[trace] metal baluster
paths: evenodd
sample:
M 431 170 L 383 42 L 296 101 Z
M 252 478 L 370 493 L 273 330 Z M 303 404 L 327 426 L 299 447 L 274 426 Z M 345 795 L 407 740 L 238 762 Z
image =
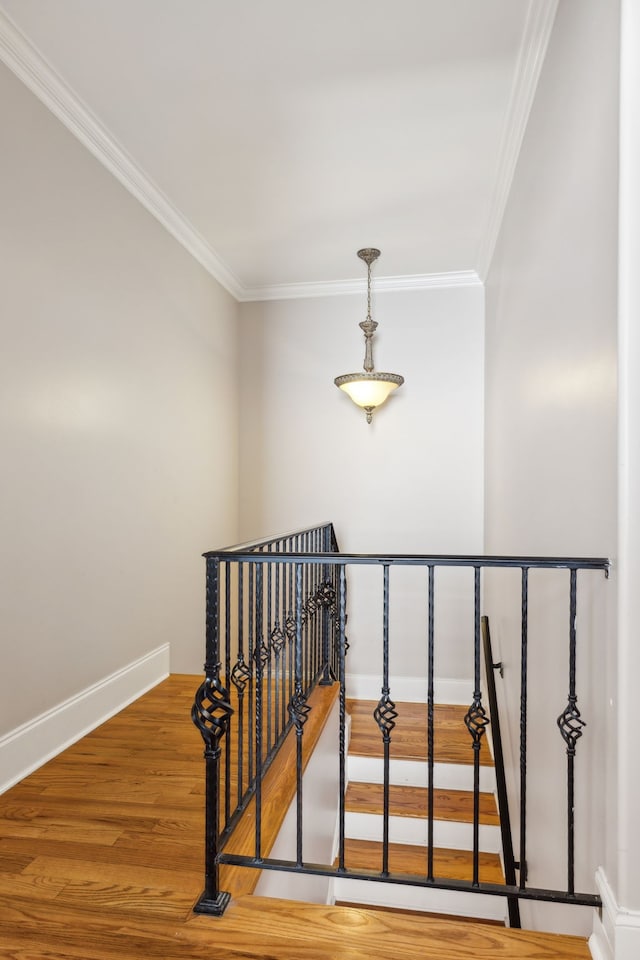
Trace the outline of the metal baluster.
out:
M 302 666 L 303 690 L 308 690 L 310 682 L 309 677 L 310 672 L 309 665 L 309 637 L 313 616 L 313 605 L 309 585 L 309 565 L 305 562 L 302 566 L 303 591 L 302 594 L 303 598 L 302 619 L 303 640 L 302 647 Z M 307 534 L 300 538 L 302 542 L 298 547 L 298 552 L 307 552 Z
M 434 692 L 434 566 L 429 564 L 428 571 L 428 696 L 427 707 L 428 755 L 427 759 L 428 787 L 428 827 L 427 848 L 427 879 L 434 880 L 434 731 L 435 727 Z
M 520 841 L 519 846 L 520 868 L 520 889 L 525 890 L 527 875 L 526 864 L 527 860 L 526 839 L 527 785 L 527 734 L 528 666 L 528 575 L 529 569 L 523 566 L 522 571 L 521 600 L 521 686 L 520 709 Z
M 244 767 L 245 689 L 251 677 L 251 670 L 244 657 L 244 565 L 241 561 L 238 565 L 238 656 L 231 674 L 231 679 L 237 690 L 238 702 L 238 711 L 237 762 L 238 768 L 237 801 L 239 806 L 242 800 L 244 788 Z
M 275 725 L 274 738 L 278 740 L 284 725 L 281 714 L 281 702 L 283 698 L 283 692 L 281 688 L 283 681 L 283 674 L 281 656 L 284 639 L 284 634 L 281 627 L 281 613 L 282 615 L 280 588 L 280 577 L 281 563 L 279 559 L 275 564 L 275 595 L 274 599 L 275 605 L 275 622 L 271 637 L 271 647 L 275 654 L 275 671 L 276 675 L 275 688 L 275 702 L 274 706 L 275 714 Z M 279 553 L 279 543 L 275 551 Z
M 311 677 L 316 678 L 319 666 L 319 656 L 318 649 L 319 635 L 318 626 L 322 619 L 322 614 L 323 608 L 319 603 L 319 583 L 318 578 L 319 566 L 315 564 L 310 565 L 311 581 L 311 590 L 316 602 L 316 609 L 312 626 L 310 640 L 311 662 L 310 669 Z M 317 535 L 317 530 L 314 530 L 311 539 L 311 552 L 318 552 Z
M 303 596 L 302 589 L 303 577 L 302 564 L 295 563 L 296 595 L 295 617 L 296 625 L 295 664 L 295 693 L 289 707 L 291 719 L 295 727 L 296 733 L 296 864 L 300 868 L 303 864 L 303 751 L 302 746 L 303 728 L 310 710 L 303 691 L 302 678 L 302 610 Z
M 267 623 L 268 627 L 267 646 L 268 653 L 267 668 L 267 753 L 270 753 L 272 742 L 272 657 L 271 634 L 272 610 L 272 567 L 270 561 L 267 565 Z M 271 554 L 271 544 L 266 550 Z
M 577 706 L 576 679 L 576 624 L 577 602 L 577 571 L 573 568 L 570 572 L 570 609 L 569 632 L 569 689 L 567 706 L 557 721 L 562 736 L 567 746 L 567 826 L 568 840 L 567 863 L 567 893 L 574 895 L 574 866 L 575 846 L 574 829 L 575 825 L 574 766 L 577 740 L 582 736 L 586 723 L 581 717 L 580 711 Z
M 252 787 L 254 779 L 254 743 L 255 739 L 254 720 L 255 675 L 252 668 L 249 678 L 248 717 L 247 729 L 248 745 L 248 786 Z M 254 583 L 254 573 L 255 563 L 248 563 L 248 570 L 249 574 L 248 579 L 249 594 L 248 601 L 248 646 L 247 650 L 248 662 L 253 668 L 254 660 L 254 606 L 255 602 Z
M 219 639 L 219 561 L 207 557 L 206 568 L 206 647 L 205 680 L 197 691 L 191 715 L 194 723 L 200 731 L 205 745 L 204 753 L 206 769 L 205 824 L 205 889 L 194 908 L 195 912 L 221 916 L 229 902 L 230 894 L 219 889 L 218 845 L 220 832 L 219 815 L 220 769 L 221 745 L 228 730 L 233 712 L 227 691 L 220 680 Z
M 382 875 L 387 876 L 389 872 L 389 808 L 390 778 L 390 748 L 391 734 L 397 717 L 396 706 L 390 697 L 389 680 L 389 563 L 384 563 L 383 568 L 383 681 L 381 697 L 374 712 L 374 717 L 382 734 L 383 744 L 383 838 L 382 861 Z
M 472 882 L 474 886 L 479 886 L 479 798 L 480 754 L 483 734 L 489 722 L 482 704 L 481 683 L 481 629 L 480 606 L 480 566 L 474 566 L 474 685 L 473 702 L 465 717 L 465 723 L 472 737 L 474 754 L 473 847 L 473 877 Z
M 338 652 L 335 648 L 336 624 L 338 617 L 337 602 L 338 598 L 335 565 L 323 564 L 318 569 L 318 589 L 321 600 L 318 628 L 318 669 L 322 675 L 320 681 L 320 685 L 331 685 L 338 674 Z M 331 545 L 328 528 L 324 527 L 321 532 L 319 548 L 324 553 L 330 552 Z
M 281 573 L 280 602 L 280 607 L 282 614 L 282 633 L 283 641 L 281 649 L 281 670 L 282 674 L 281 691 L 281 727 L 284 732 L 287 721 L 286 716 L 288 700 L 287 693 L 288 674 L 287 665 L 286 626 L 286 587 L 287 565 L 281 562 L 279 566 Z
M 292 701 L 294 693 L 294 658 L 295 632 L 295 621 L 293 611 L 293 582 L 294 570 L 293 566 L 290 562 L 287 566 L 288 570 L 288 612 L 285 626 L 288 642 L 287 652 L 289 681 L 288 686 L 288 704 Z M 288 552 L 293 553 L 293 539 L 288 540 Z
M 264 655 L 264 645 L 261 640 L 263 627 L 263 564 L 256 564 L 256 631 L 255 654 L 256 681 L 255 734 L 256 779 L 255 784 L 255 860 L 262 860 L 261 847 L 262 803 L 263 740 L 263 672 L 265 660 Z
M 339 675 L 340 688 L 339 695 L 339 837 L 338 870 L 345 871 L 345 813 L 346 769 L 346 678 L 345 653 L 346 601 L 346 568 L 344 564 L 340 567 L 339 584 Z
M 224 563 L 225 571 L 225 690 L 230 691 L 231 671 L 231 627 L 230 622 L 231 590 L 231 570 L 230 563 Z M 231 803 L 231 775 L 232 743 L 232 729 L 229 725 L 225 746 L 225 823 L 229 822 Z

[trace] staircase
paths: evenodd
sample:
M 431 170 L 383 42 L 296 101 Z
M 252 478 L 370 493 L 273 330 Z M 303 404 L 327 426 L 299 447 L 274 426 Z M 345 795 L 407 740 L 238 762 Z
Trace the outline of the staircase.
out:
M 466 706 L 436 705 L 434 713 L 434 871 L 437 876 L 453 879 L 472 880 L 473 818 L 473 755 L 470 736 L 464 722 Z M 427 787 L 427 704 L 396 703 L 398 715 L 391 739 L 389 818 L 389 871 L 424 877 L 427 867 L 428 792 Z M 377 702 L 351 699 L 347 704 L 351 726 L 347 766 L 348 784 L 345 802 L 345 864 L 347 869 L 381 871 L 383 826 L 383 748 L 381 734 L 373 715 Z M 507 913 L 506 901 L 499 897 L 342 878 L 335 879 L 333 891 L 336 903 L 446 914 L 504 923 Z M 495 784 L 493 762 L 486 742 L 480 750 L 480 779 L 479 880 L 504 884 L 500 844 L 500 822 L 494 794 Z

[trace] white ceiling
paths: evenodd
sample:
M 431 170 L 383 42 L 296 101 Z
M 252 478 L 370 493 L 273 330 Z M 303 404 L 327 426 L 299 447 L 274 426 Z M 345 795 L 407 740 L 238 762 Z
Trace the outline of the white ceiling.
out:
M 361 281 L 364 268 L 354 255 L 359 247 L 373 245 L 383 249 L 375 277 L 405 278 L 404 285 L 472 281 L 486 269 L 558 0 L 226 0 L 0 0 L 0 56 L 238 299 L 346 290 L 350 277 Z

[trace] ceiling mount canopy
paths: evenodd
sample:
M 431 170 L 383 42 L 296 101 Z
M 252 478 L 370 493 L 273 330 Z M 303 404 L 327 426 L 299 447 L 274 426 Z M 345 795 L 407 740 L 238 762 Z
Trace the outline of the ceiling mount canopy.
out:
M 374 409 L 383 404 L 392 391 L 396 389 L 404 383 L 404 379 L 401 375 L 374 371 L 372 338 L 379 324 L 371 318 L 371 265 L 380 257 L 380 250 L 373 248 L 364 248 L 357 251 L 357 256 L 367 264 L 367 318 L 359 324 L 365 336 L 365 355 L 363 367 L 364 373 L 354 373 L 342 375 L 335 378 L 334 383 L 340 388 L 359 406 L 365 410 L 367 423 L 371 423 Z

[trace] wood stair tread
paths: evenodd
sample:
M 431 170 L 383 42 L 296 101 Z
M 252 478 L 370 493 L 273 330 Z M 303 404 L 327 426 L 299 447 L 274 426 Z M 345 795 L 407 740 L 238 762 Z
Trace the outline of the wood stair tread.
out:
M 427 868 L 427 848 L 421 845 L 389 843 L 389 869 L 391 873 L 425 876 Z M 434 848 L 434 872 L 437 877 L 472 881 L 473 856 L 471 851 L 442 848 Z M 345 840 L 345 867 L 351 871 L 366 870 L 381 871 L 382 857 L 382 842 L 349 838 Z M 504 884 L 504 877 L 499 855 L 479 852 L 479 878 L 481 882 Z
M 434 789 L 434 819 L 455 822 L 472 823 L 474 795 L 471 791 Z M 428 806 L 428 789 L 423 787 L 390 784 L 389 812 L 391 816 L 427 819 Z M 383 814 L 383 784 L 351 781 L 348 786 L 345 799 L 345 809 L 349 812 L 379 815 Z M 500 821 L 494 796 L 488 792 L 479 794 L 480 814 L 480 823 L 490 825 L 499 825 Z
M 434 761 L 445 763 L 472 764 L 474 755 L 471 736 L 464 722 L 467 706 L 436 704 L 434 708 Z M 423 703 L 401 702 L 395 704 L 398 715 L 391 736 L 390 755 L 392 759 L 413 760 L 427 760 L 427 705 Z M 351 718 L 351 729 L 349 753 L 356 756 L 383 757 L 383 746 L 381 733 L 373 715 L 377 705 L 377 701 L 348 699 L 347 708 Z M 486 737 L 482 737 L 480 753 L 480 765 L 494 766 Z
M 270 900 L 258 897 L 245 897 L 230 906 L 223 917 L 215 921 L 217 942 L 235 945 L 239 942 L 233 936 L 244 936 L 251 957 L 277 957 L 281 960 L 299 960 L 302 956 L 319 960 L 369 960 L 373 957 L 391 957 L 395 960 L 556 960 L 591 960 L 585 938 L 510 929 L 488 924 L 471 922 L 461 925 L 458 920 L 349 907 Z M 202 944 L 210 943 L 211 923 L 207 918 L 198 918 L 205 922 L 198 924 Z M 189 929 L 195 932 L 196 924 L 192 923 Z

